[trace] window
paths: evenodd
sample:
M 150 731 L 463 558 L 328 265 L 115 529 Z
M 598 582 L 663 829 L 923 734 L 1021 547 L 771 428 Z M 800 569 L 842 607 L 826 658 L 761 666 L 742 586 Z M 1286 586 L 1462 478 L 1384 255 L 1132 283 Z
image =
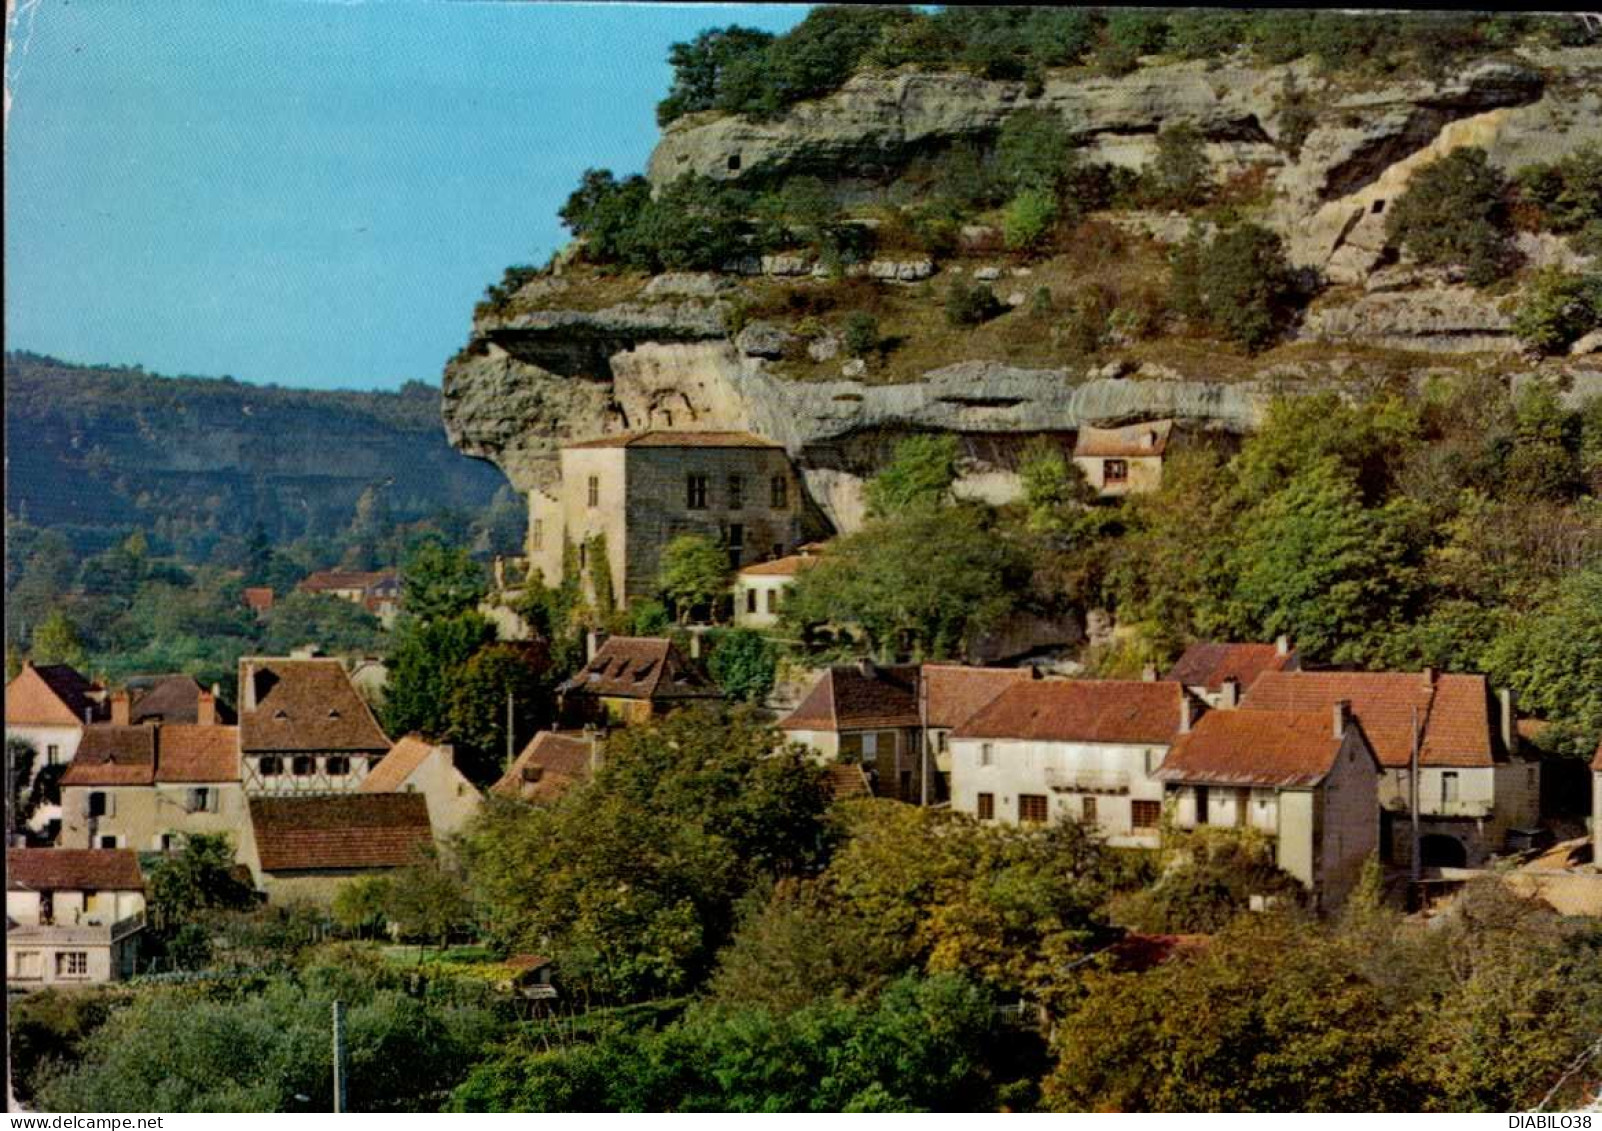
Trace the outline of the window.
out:
M 1146 749 L 1144 757 L 1145 763 L 1145 771 L 1148 776 L 1153 775 L 1162 762 L 1164 757 L 1164 752 L 1159 750 Z
M 689 474 L 686 479 L 686 508 L 692 510 L 704 510 L 707 506 L 707 476 L 703 474 Z
M 1094 824 L 1098 821 L 1097 802 L 1096 797 L 1086 796 L 1081 799 L 1081 821 L 1086 824 Z
M 1134 800 L 1132 804 L 1132 826 L 1137 829 L 1156 829 L 1160 823 L 1161 807 L 1160 802 L 1148 800 Z
M 783 545 L 779 543 L 772 544 L 770 557 L 776 559 L 784 556 L 784 552 Z
M 1122 483 L 1127 481 L 1128 473 L 1127 461 L 1120 459 L 1109 459 L 1104 462 L 1104 483 Z
M 88 794 L 87 801 L 86 816 L 91 819 L 106 816 L 108 811 L 107 800 L 107 794 L 100 791 L 95 791 Z
M 1235 824 L 1243 827 L 1247 822 L 1247 815 L 1251 792 L 1250 788 L 1236 788 L 1236 801 Z
M 56 972 L 58 977 L 86 977 L 88 973 L 88 957 L 87 952 L 79 951 L 58 952 L 56 956 Z
M 1018 798 L 1018 817 L 1020 822 L 1031 823 L 1044 823 L 1047 819 L 1047 798 L 1043 795 L 1036 795 L 1020 794 Z
M 902 770 L 899 776 L 899 799 L 903 801 L 914 801 L 914 796 L 912 784 L 912 771 Z
M 1375 199 L 1371 206 L 1371 214 L 1377 215 L 1383 213 L 1386 202 L 1384 199 Z
M 162 833 L 157 838 L 157 849 L 165 854 L 176 850 L 176 838 L 174 834 L 170 833 Z
M 581 541 L 579 544 L 579 559 L 581 571 L 587 569 L 588 561 L 587 562 L 588 541 Z
M 543 549 L 543 519 L 534 519 L 532 523 L 531 542 L 531 548 L 537 551 Z
M 47 764 L 52 766 L 58 764 L 60 751 L 59 745 L 52 744 L 47 746 Z
M 990 793 L 978 793 L 977 798 L 977 817 L 982 820 L 994 820 L 994 795 Z
M 330 775 L 344 776 L 349 774 L 351 770 L 350 759 L 344 756 L 329 756 L 326 760 L 325 766 L 326 772 Z
M 215 811 L 213 790 L 203 787 L 189 789 L 189 794 L 187 808 L 189 812 L 198 812 Z
M 743 476 L 736 474 L 730 474 L 727 479 L 728 499 L 728 508 L 732 510 L 740 510 L 744 507 L 743 493 L 744 487 Z
M 784 475 L 771 477 L 771 504 L 773 510 L 788 510 L 788 480 Z
M 949 748 L 949 731 L 943 730 L 939 730 L 936 736 L 936 748 L 938 753 L 943 754 L 947 753 Z
M 730 524 L 728 529 L 727 544 L 730 566 L 734 570 L 738 570 L 742 562 L 744 529 L 742 524 Z
M 746 611 L 750 614 L 754 614 L 758 612 L 758 595 L 756 589 L 750 588 L 746 590 Z
M 314 775 L 316 768 L 316 761 L 313 756 L 295 756 L 292 761 L 292 772 L 294 776 L 301 777 Z
M 739 171 L 741 168 L 741 155 L 737 153 L 727 156 L 727 170 L 731 172 Z
M 993 745 L 990 743 L 982 743 L 980 749 L 980 760 L 979 764 L 982 766 L 989 766 L 993 764 Z
M 1459 800 L 1459 775 L 1455 772 L 1443 772 L 1441 779 L 1441 799 L 1443 803 L 1451 803 Z
M 258 759 L 258 771 L 262 777 L 273 777 L 279 775 L 282 771 L 282 760 L 276 756 L 264 756 Z
M 41 976 L 41 952 L 35 951 L 17 951 L 15 955 L 14 977 L 36 979 Z
M 115 835 L 103 835 L 98 838 L 98 847 L 102 849 L 115 849 L 119 847 L 119 836 Z
M 1207 787 L 1203 786 L 1195 789 L 1195 809 L 1196 813 L 1195 820 L 1197 825 L 1206 825 L 1209 820 L 1209 791 Z
M 766 612 L 769 614 L 776 614 L 778 610 L 778 591 L 770 589 L 766 593 Z
M 587 481 L 587 492 L 588 506 L 594 508 L 599 506 L 599 480 L 598 476 L 590 475 Z

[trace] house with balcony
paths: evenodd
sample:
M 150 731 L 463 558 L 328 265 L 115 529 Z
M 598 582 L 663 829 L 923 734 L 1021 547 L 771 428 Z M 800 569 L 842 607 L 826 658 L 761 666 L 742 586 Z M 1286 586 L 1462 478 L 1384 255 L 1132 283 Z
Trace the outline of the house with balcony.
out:
M 239 660 L 239 733 L 240 779 L 247 796 L 317 795 L 355 792 L 371 768 L 388 754 L 393 745 L 338 659 L 317 656 L 255 657 Z
M 950 734 L 952 808 L 984 820 L 1045 823 L 1065 819 L 1088 825 L 1115 847 L 1158 847 L 1164 789 L 1154 775 L 1173 743 L 1190 729 L 1205 708 L 1177 682 L 1105 680 L 1044 680 L 1015 683 Z
M 1312 895 L 1315 905 L 1330 911 L 1341 906 L 1358 881 L 1365 862 L 1379 847 L 1379 762 L 1345 700 L 1335 702 L 1329 710 L 1210 710 L 1186 733 L 1180 735 L 1154 776 L 1164 786 L 1175 829 L 1253 829 L 1272 840 L 1277 865 L 1299 879 Z
M 1129 494 L 1155 492 L 1161 485 L 1163 460 L 1173 429 L 1173 421 L 1165 419 L 1111 428 L 1084 427 L 1077 433 L 1072 459 L 1102 498 L 1118 498 Z
M 140 937 L 144 928 L 145 886 L 134 851 L 75 850 L 54 848 L 7 851 L 7 989 L 60 988 L 125 979 L 136 972 Z
M 1411 812 L 1415 795 L 1420 817 L 1421 867 L 1480 867 L 1490 855 L 1506 852 L 1508 831 L 1533 827 L 1540 815 L 1540 763 L 1519 756 L 1513 698 L 1508 690 L 1494 696 L 1483 674 L 1440 674 L 1430 669 L 1419 672 L 1314 672 L 1268 671 L 1259 676 L 1241 698 L 1239 710 L 1330 711 L 1338 702 L 1346 701 L 1384 771 L 1379 784 L 1381 860 L 1394 866 L 1407 866 L 1411 860 Z M 1415 742 L 1419 753 L 1416 787 L 1411 766 Z
M 1299 657 L 1288 636 L 1282 635 L 1272 644 L 1196 642 L 1190 646 L 1162 678 L 1181 684 L 1210 707 L 1235 706 L 1243 693 L 1264 671 L 1292 671 L 1300 668 Z

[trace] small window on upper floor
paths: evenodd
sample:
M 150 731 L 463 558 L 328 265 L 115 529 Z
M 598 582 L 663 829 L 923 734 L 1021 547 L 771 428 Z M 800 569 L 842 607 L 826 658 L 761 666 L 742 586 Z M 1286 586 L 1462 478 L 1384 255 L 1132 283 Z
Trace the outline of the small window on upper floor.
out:
M 979 764 L 982 766 L 989 766 L 993 764 L 993 745 L 990 743 L 982 743 L 980 747 L 980 757 Z
M 744 481 L 743 476 L 736 474 L 730 474 L 727 479 L 728 505 L 729 510 L 741 510 L 744 506 Z
M 301 777 L 314 775 L 316 767 L 316 758 L 309 756 L 295 756 L 292 761 L 292 772 L 294 776 Z
M 1107 459 L 1104 464 L 1104 473 L 1103 478 L 1105 483 L 1121 483 L 1127 481 L 1128 475 L 1128 465 L 1126 460 L 1120 459 Z
M 784 476 L 780 475 L 772 477 L 770 486 L 771 490 L 771 508 L 777 510 L 783 510 L 788 509 L 788 479 Z
M 329 775 L 342 776 L 350 773 L 350 758 L 343 756 L 329 756 L 325 762 L 325 770 Z
M 599 507 L 599 477 L 595 475 L 590 475 L 587 481 L 587 505 L 592 508 Z
M 543 549 L 543 519 L 535 519 L 532 521 L 531 536 L 531 548 L 537 551 Z
M 703 474 L 689 474 L 686 478 L 686 508 L 692 510 L 701 510 L 707 508 L 707 476 Z

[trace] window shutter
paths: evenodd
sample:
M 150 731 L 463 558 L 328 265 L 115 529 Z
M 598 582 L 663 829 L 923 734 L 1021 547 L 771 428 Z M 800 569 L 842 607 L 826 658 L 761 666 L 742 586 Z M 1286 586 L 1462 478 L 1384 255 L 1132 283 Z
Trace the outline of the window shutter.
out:
M 105 816 L 110 817 L 114 817 L 116 812 L 116 796 L 113 792 L 107 791 L 105 795 Z

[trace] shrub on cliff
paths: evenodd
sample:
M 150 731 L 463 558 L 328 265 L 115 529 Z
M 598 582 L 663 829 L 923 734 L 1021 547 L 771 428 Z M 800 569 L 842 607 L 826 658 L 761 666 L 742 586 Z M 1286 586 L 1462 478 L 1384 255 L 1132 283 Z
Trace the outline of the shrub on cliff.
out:
M 1210 326 L 1219 334 L 1254 351 L 1269 344 L 1294 310 L 1301 296 L 1278 235 L 1255 224 L 1242 224 L 1215 234 L 1209 242 L 1193 236 L 1178 248 L 1172 258 L 1172 300 L 1179 312 Z
M 953 282 L 948 292 L 945 306 L 948 322 L 960 326 L 981 324 L 1000 314 L 1004 308 L 992 289 L 985 283 L 977 283 L 970 286 L 959 280 Z
M 1467 146 L 1419 170 L 1388 213 L 1385 234 L 1423 265 L 1466 267 L 1469 281 L 1482 286 L 1496 280 L 1506 268 L 1509 219 L 1505 201 L 1508 185 L 1501 173 L 1490 164 L 1485 149 Z
M 1156 156 L 1141 173 L 1140 192 L 1146 203 L 1160 208 L 1185 209 L 1205 204 L 1212 191 L 1212 170 L 1201 133 L 1188 123 L 1180 123 L 1162 131 L 1158 136 Z
M 1564 353 L 1571 343 L 1602 324 L 1602 274 L 1569 274 L 1557 269 L 1549 269 L 1538 274 L 1528 288 L 1514 316 L 1513 330 L 1524 343 L 1542 354 L 1550 355 Z

